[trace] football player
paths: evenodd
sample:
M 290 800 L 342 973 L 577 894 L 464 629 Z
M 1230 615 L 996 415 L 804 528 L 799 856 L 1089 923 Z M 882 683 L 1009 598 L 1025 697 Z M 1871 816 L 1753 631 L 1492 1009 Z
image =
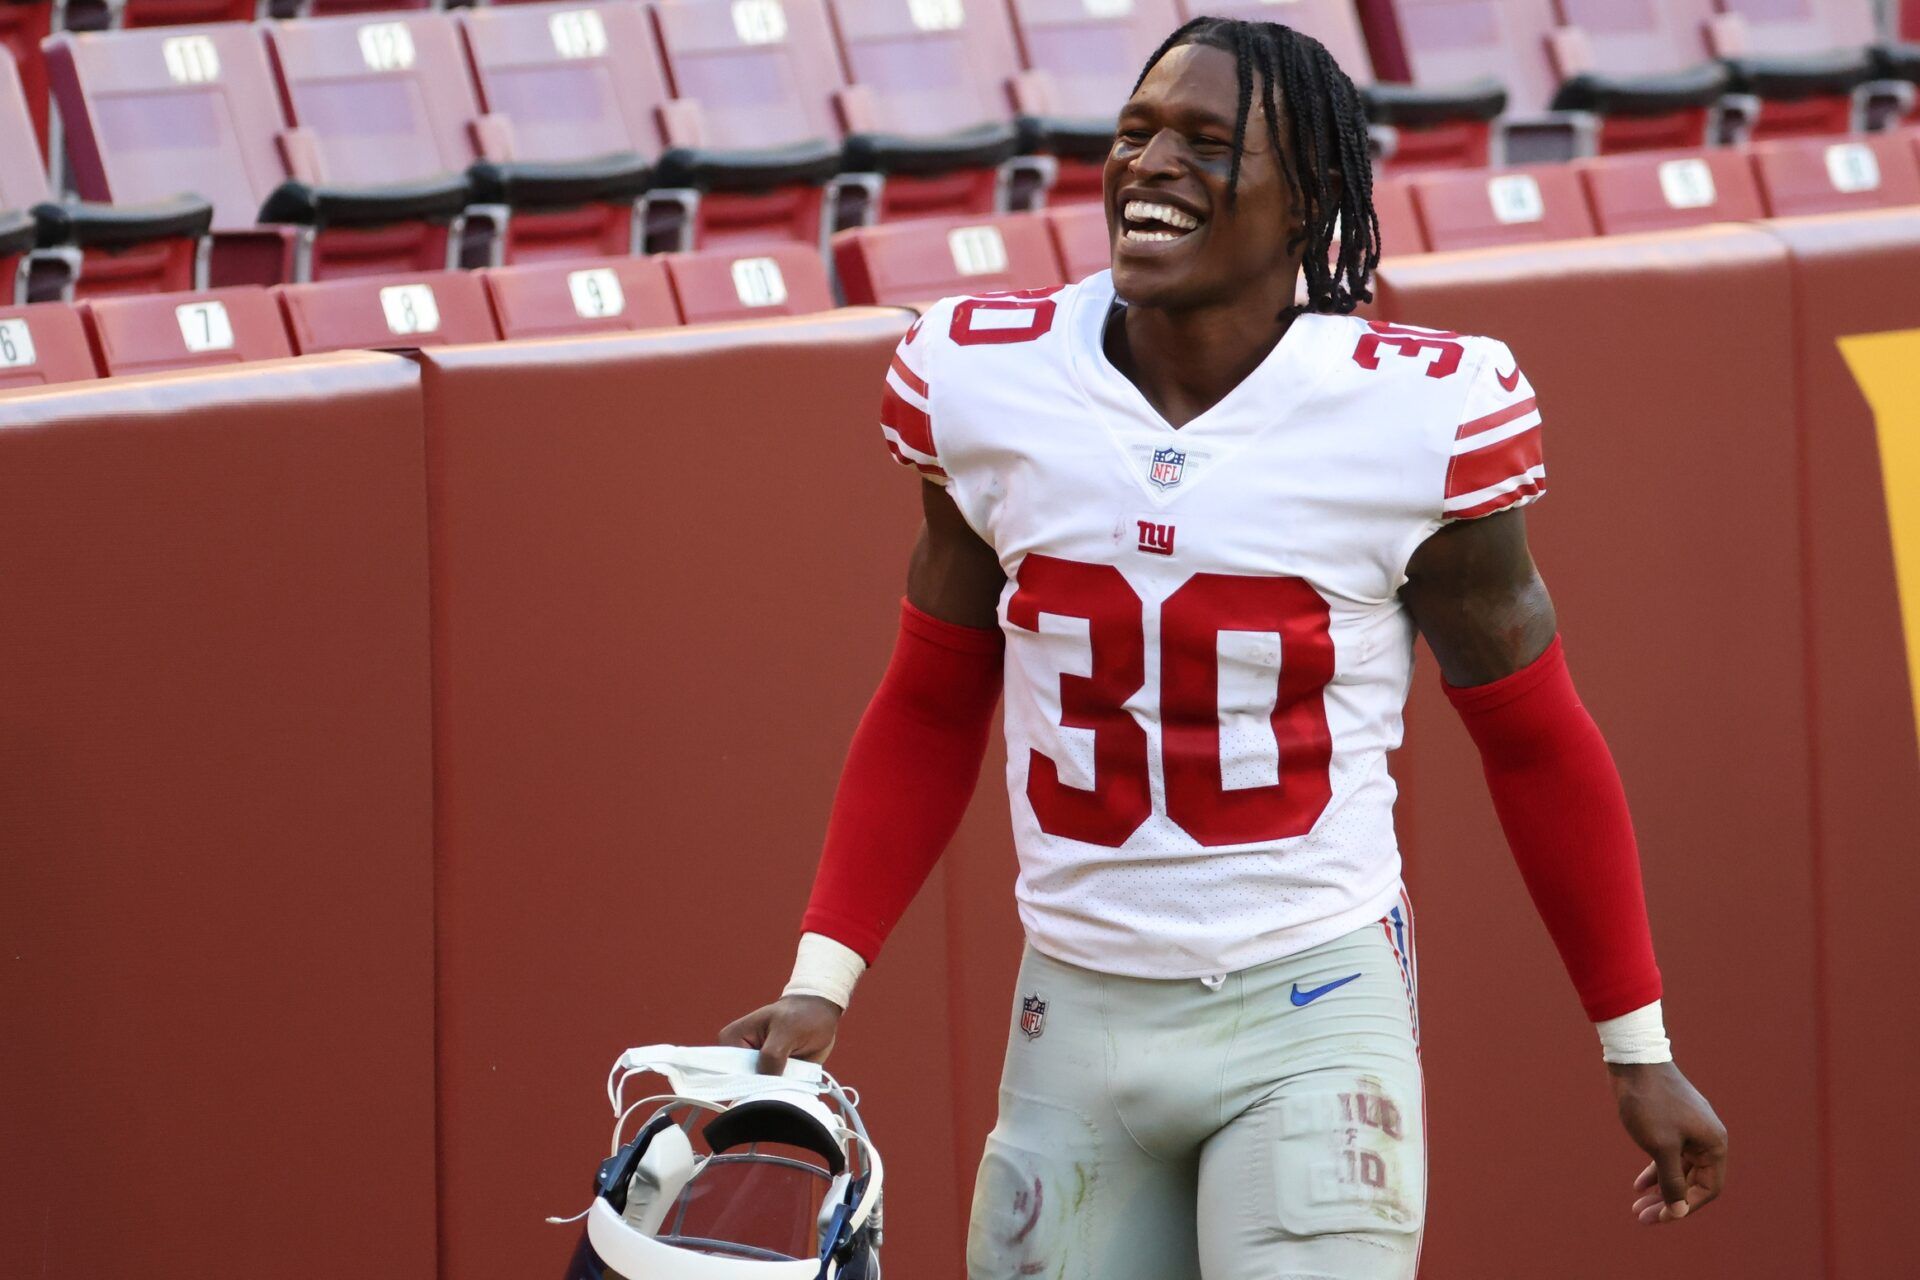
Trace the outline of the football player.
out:
M 1201 18 L 1181 27 L 1150 60 L 1120 118 L 1103 177 L 1112 269 L 1064 289 L 941 301 L 908 331 L 888 371 L 881 422 L 893 455 L 923 476 L 924 530 L 912 554 L 895 655 L 849 749 L 791 983 L 781 998 L 724 1029 L 725 1042 L 760 1047 L 767 1069 L 828 1053 L 854 985 L 940 855 L 967 805 L 1002 695 L 1026 953 L 1010 1009 L 999 1113 L 977 1179 L 966 1266 L 973 1280 L 1045 1274 L 1075 1280 L 1380 1280 L 1414 1275 L 1426 1196 L 1413 914 L 1401 884 L 1386 753 L 1399 744 L 1417 631 L 1430 648 L 1477 748 L 1510 849 L 1600 1038 L 1623 1125 L 1652 1160 L 1632 1186 L 1632 1213 L 1649 1225 L 1694 1215 L 1721 1190 L 1726 1131 L 1671 1059 L 1628 806 L 1608 748 L 1574 692 L 1548 592 L 1529 554 L 1523 510 L 1546 488 L 1534 390 L 1500 341 L 1355 319 L 1379 256 L 1364 116 L 1356 90 L 1319 43 L 1276 24 Z

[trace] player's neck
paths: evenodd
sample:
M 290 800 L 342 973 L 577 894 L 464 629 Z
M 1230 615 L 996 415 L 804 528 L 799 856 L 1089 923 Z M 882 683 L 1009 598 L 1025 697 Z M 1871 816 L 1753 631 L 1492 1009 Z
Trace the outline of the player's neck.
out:
M 1182 427 L 1211 408 L 1256 370 L 1288 331 L 1294 315 L 1263 305 L 1256 309 L 1244 306 L 1173 311 L 1143 306 L 1125 306 L 1110 317 L 1104 338 L 1107 357 L 1140 391 L 1171 426 Z

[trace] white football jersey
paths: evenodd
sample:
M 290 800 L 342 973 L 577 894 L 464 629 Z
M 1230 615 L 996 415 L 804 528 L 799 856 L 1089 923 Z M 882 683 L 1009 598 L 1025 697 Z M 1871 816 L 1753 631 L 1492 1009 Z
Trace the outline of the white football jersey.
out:
M 1009 580 L 998 610 L 1006 639 L 1005 726 L 1022 921 L 1034 947 L 1064 962 L 1131 977 L 1186 978 L 1228 973 L 1296 953 L 1381 918 L 1397 900 L 1400 871 L 1386 753 L 1398 746 L 1413 661 L 1413 628 L 1398 596 L 1412 552 L 1442 524 L 1529 503 L 1545 490 L 1534 394 L 1503 343 L 1328 314 L 1300 316 L 1260 366 L 1215 406 L 1176 431 L 1105 357 L 1101 335 L 1115 294 L 1105 272 L 1058 290 L 943 300 L 901 342 L 887 377 L 882 428 L 895 457 L 947 488 L 967 522 L 996 552 Z

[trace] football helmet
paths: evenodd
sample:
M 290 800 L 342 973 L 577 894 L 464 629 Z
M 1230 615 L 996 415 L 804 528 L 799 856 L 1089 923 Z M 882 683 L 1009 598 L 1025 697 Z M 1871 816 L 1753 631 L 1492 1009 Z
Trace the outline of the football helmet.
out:
M 589 1209 L 564 1223 L 586 1219 L 566 1280 L 879 1280 L 880 1204 L 884 1167 L 856 1111 L 857 1096 L 816 1064 L 791 1059 L 783 1076 L 759 1075 L 754 1049 L 656 1045 L 628 1050 L 615 1062 L 607 1084 L 615 1118 L 611 1156 L 599 1166 Z M 626 1102 L 627 1084 L 640 1075 L 664 1076 L 669 1091 Z M 647 1116 L 630 1138 L 622 1137 L 636 1114 Z

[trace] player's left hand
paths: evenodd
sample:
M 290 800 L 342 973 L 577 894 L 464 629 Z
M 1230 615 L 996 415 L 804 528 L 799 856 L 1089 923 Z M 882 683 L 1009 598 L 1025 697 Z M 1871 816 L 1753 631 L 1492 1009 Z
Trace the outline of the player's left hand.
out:
M 1635 1142 L 1653 1159 L 1635 1181 L 1633 1211 L 1644 1226 L 1685 1219 L 1718 1196 L 1723 1186 L 1727 1152 L 1727 1130 L 1704 1098 L 1671 1062 L 1656 1064 L 1608 1064 L 1621 1122 Z

